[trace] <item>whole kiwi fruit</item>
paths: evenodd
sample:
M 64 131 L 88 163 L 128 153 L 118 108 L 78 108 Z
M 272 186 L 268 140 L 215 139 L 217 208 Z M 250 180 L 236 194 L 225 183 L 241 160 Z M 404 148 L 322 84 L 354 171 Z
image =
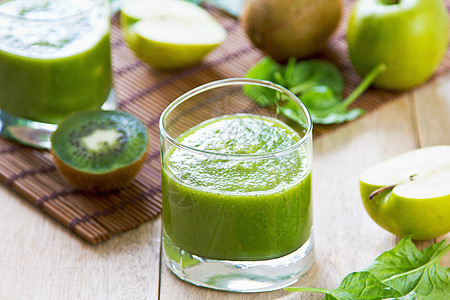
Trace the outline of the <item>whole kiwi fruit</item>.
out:
M 308 57 L 324 48 L 328 39 L 338 26 L 341 14 L 341 0 L 245 0 L 243 8 L 243 12 L 241 18 L 241 23 L 244 30 L 254 45 L 268 55 L 278 62 L 285 62 L 292 56 L 299 58 L 303 58 Z
M 55 164 L 60 173 L 70 184 L 79 189 L 94 192 L 101 192 L 120 188 L 129 184 L 142 167 L 147 155 L 149 138 L 146 126 L 140 120 L 128 113 L 120 111 L 87 110 L 73 113 L 61 121 L 51 137 L 52 146 L 51 151 Z

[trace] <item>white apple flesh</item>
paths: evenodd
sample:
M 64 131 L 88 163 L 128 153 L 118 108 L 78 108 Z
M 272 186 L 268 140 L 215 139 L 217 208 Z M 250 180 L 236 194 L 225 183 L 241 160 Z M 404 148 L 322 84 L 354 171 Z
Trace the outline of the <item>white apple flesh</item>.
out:
M 177 0 L 131 0 L 124 3 L 121 9 L 122 22 L 125 38 L 130 47 L 140 59 L 157 69 L 176 69 L 185 68 L 199 63 L 204 56 L 224 41 L 226 37 L 226 31 L 207 11 L 189 2 Z
M 391 232 L 400 236 L 412 235 L 414 239 L 424 240 L 443 235 L 450 231 L 450 146 L 443 145 L 417 149 L 397 156 L 375 165 L 362 172 L 360 176 L 360 191 L 365 208 L 373 220 L 382 227 Z

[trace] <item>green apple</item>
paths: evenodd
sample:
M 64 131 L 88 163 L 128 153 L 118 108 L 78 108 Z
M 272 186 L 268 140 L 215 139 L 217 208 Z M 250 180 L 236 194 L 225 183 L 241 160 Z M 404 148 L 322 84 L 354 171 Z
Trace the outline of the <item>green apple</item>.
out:
M 412 235 L 414 239 L 424 240 L 447 234 L 450 230 L 450 146 L 443 145 L 417 149 L 397 156 L 375 165 L 362 172 L 360 176 L 360 191 L 363 203 L 370 217 L 379 225 L 385 229 L 399 236 Z
M 354 7 L 349 22 L 347 36 L 349 52 L 352 63 L 357 72 L 362 76 L 366 75 L 377 64 L 384 63 L 388 69 L 375 80 L 374 85 L 385 89 L 400 90 L 411 88 L 424 82 L 431 76 L 442 60 L 446 52 L 448 44 L 448 22 L 447 9 L 441 0 L 359 0 Z
M 128 0 L 121 6 L 121 22 L 124 33 L 125 40 L 138 57 L 148 64 L 157 69 L 169 70 L 187 68 L 200 62 L 204 56 L 224 41 L 226 37 L 226 31 L 207 11 L 189 2 L 178 0 Z

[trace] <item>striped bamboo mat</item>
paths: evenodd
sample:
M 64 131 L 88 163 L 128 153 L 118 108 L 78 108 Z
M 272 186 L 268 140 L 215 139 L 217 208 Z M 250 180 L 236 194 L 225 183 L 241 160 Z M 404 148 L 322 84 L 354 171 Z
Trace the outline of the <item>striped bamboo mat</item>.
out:
M 48 152 L 21 146 L 0 137 L 0 180 L 29 200 L 40 209 L 53 217 L 89 243 L 95 244 L 107 239 L 116 234 L 135 228 L 159 214 L 162 206 L 161 199 L 158 118 L 164 108 L 174 99 L 185 92 L 202 84 L 219 79 L 243 76 L 251 65 L 262 57 L 262 53 L 252 47 L 239 26 L 236 20 L 212 7 L 207 8 L 224 26 L 229 34 L 226 42 L 209 55 L 201 65 L 176 73 L 163 73 L 155 71 L 137 59 L 122 40 L 118 15 L 113 18 L 112 34 L 111 38 L 115 86 L 120 108 L 134 114 L 147 124 L 151 137 L 149 154 L 143 169 L 131 186 L 121 190 L 102 194 L 90 194 L 74 189 L 63 180 L 57 172 Z M 347 57 L 345 30 L 348 15 L 353 1 L 346 1 L 344 17 L 338 31 L 330 42 L 328 50 L 319 56 L 335 63 L 343 73 L 346 84 L 345 94 L 349 93 L 361 80 L 354 72 Z M 370 111 L 389 100 L 394 99 L 397 94 L 370 88 L 354 105 Z M 450 58 L 448 55 L 435 76 L 443 74 L 450 69 Z M 315 135 L 321 135 L 335 127 L 316 126 Z M 445 3 L 450 5 L 450 0 Z

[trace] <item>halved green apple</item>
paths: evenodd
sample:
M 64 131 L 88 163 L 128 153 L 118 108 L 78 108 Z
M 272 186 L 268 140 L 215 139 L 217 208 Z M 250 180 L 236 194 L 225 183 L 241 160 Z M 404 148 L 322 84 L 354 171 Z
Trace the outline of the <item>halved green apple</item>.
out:
M 178 0 L 129 0 L 124 3 L 121 9 L 121 21 L 126 42 L 139 58 L 156 69 L 162 69 L 166 70 L 187 68 L 200 62 L 204 56 L 224 41 L 226 37 L 226 31 L 207 11 L 189 2 Z
M 365 208 L 372 219 L 383 228 L 399 236 L 411 235 L 415 239 L 424 240 L 447 234 L 450 230 L 450 145 L 440 145 L 418 149 L 402 154 L 370 167 L 360 174 L 360 192 Z

